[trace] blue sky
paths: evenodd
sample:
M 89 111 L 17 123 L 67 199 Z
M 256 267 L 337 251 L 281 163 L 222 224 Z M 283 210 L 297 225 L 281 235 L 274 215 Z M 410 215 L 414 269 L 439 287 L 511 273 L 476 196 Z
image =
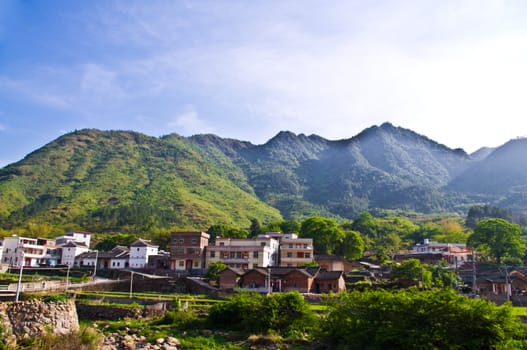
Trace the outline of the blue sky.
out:
M 13 162 L 67 132 L 83 128 L 134 130 L 157 137 L 174 132 L 187 136 L 198 133 L 210 133 L 262 144 L 281 130 L 320 135 L 329 139 L 349 138 L 367 127 L 387 121 L 411 129 L 452 148 L 460 147 L 471 153 L 482 146 L 498 146 L 527 132 L 527 1 L 425 1 L 365 1 L 357 0 L 337 1 L 282 0 L 270 1 L 59 1 L 1 0 L 0 5 L 0 167 Z

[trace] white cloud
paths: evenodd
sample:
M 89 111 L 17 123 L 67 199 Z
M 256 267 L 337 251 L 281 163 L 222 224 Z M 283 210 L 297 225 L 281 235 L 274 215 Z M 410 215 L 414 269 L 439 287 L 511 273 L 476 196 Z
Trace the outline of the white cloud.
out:
M 166 125 L 170 131 L 185 135 L 189 135 L 205 133 L 212 133 L 213 129 L 206 124 L 198 115 L 193 107 L 187 107 L 187 109 L 181 113 L 173 117 Z

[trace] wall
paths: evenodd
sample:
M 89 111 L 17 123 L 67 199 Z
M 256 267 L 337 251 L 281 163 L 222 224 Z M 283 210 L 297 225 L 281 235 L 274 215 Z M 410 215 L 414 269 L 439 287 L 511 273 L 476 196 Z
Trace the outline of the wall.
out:
M 79 326 L 76 308 L 73 300 L 65 302 L 46 302 L 33 300 L 29 301 L 0 303 L 0 321 L 4 330 L 4 335 L 9 335 L 13 334 L 18 338 L 24 338 L 37 336 L 49 332 L 56 334 L 67 334 L 79 330 Z

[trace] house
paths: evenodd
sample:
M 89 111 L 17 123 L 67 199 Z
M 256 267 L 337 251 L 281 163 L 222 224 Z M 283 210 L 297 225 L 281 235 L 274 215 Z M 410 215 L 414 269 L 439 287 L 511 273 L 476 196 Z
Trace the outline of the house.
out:
M 338 292 L 346 290 L 345 284 L 344 275 L 343 271 L 326 271 L 322 270 L 315 276 L 315 281 L 314 292 L 319 293 Z
M 443 243 L 430 241 L 429 239 L 425 239 L 423 244 L 418 244 L 414 245 L 411 252 L 413 255 L 426 254 L 440 254 L 444 257 L 442 258 L 451 265 L 459 265 L 467 261 L 471 261 L 472 259 L 473 251 L 464 244 L 458 243 Z
M 314 279 L 314 275 L 305 269 L 293 269 L 285 274 L 283 277 L 282 287 L 282 291 L 286 292 L 291 291 L 297 291 L 303 293 L 307 293 L 311 291 L 313 287 Z
M 294 233 L 289 237 L 285 237 L 280 240 L 280 266 L 289 267 L 297 267 L 308 264 L 313 262 L 314 258 L 313 238 L 298 238 Z
M 79 231 L 70 231 L 72 232 L 67 232 L 65 235 L 56 237 L 55 240 L 57 246 L 62 246 L 72 241 L 77 243 L 81 243 L 88 247 L 90 247 L 92 233 L 91 232 Z
M 139 239 L 130 245 L 129 256 L 129 267 L 133 269 L 139 269 L 146 268 L 148 261 L 148 257 L 152 255 L 156 255 L 158 252 L 158 246 L 151 243 L 151 241 L 142 239 Z
M 75 262 L 75 266 L 86 267 L 93 267 L 97 264 L 97 269 L 105 270 L 106 269 L 118 269 L 129 268 L 129 248 L 122 246 L 117 246 L 110 251 L 88 251 L 81 254 L 76 257 Z
M 89 251 L 89 248 L 83 243 L 78 243 L 74 241 L 70 241 L 61 247 L 62 249 L 61 264 L 66 265 L 71 267 L 76 266 L 76 257 L 84 253 Z
M 150 255 L 148 258 L 148 263 L 147 268 L 150 269 L 155 270 L 160 269 L 165 270 L 170 268 L 170 252 L 160 251 L 155 255 Z
M 210 235 L 204 232 L 189 231 L 189 232 L 171 232 L 170 253 L 170 270 L 187 270 L 205 268 L 205 248 L 208 244 Z
M 232 290 L 239 286 L 240 280 L 245 272 L 244 270 L 233 268 L 228 268 L 224 270 L 219 274 L 219 288 L 225 290 Z
M 16 267 L 25 266 L 34 267 L 38 267 L 45 256 L 48 248 L 44 245 L 39 244 L 38 239 L 15 236 L 9 237 L 5 237 L 3 243 L 3 258 L 2 262 Z
M 221 260 L 230 267 L 236 268 L 240 268 L 245 270 L 278 265 L 279 244 L 277 239 L 270 237 L 260 236 L 254 239 L 227 238 L 217 237 L 214 245 L 207 246 L 206 253 L 206 266 Z
M 40 261 L 40 265 L 51 266 L 55 266 L 60 264 L 62 255 L 61 250 L 56 245 L 56 241 L 53 239 L 41 238 L 37 238 L 37 244 L 45 247 L 46 249 L 44 257 Z

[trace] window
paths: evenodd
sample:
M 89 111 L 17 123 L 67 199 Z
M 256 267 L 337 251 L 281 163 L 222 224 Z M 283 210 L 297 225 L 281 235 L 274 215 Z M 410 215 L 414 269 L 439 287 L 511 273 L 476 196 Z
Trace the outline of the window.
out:
M 224 242 L 220 242 L 219 244 L 220 246 L 224 246 Z
M 235 258 L 235 252 L 231 252 L 230 251 L 229 256 L 231 259 Z
M 293 248 L 293 244 L 291 243 L 289 243 L 288 246 L 289 248 Z
M 256 263 L 252 265 L 254 267 L 252 268 L 257 268 L 258 267 L 258 263 L 257 265 Z
M 266 246 L 266 242 L 261 242 L 261 244 L 260 242 L 261 246 Z
M 179 243 L 184 243 L 184 239 L 182 238 L 180 238 L 179 241 Z
M 178 265 L 181 267 L 185 266 L 184 265 L 184 260 L 183 262 L 182 260 L 178 262 Z
M 310 253 L 305 253 L 304 256 L 306 258 L 311 258 L 310 255 Z
M 178 241 L 178 239 L 177 238 L 173 238 L 172 241 L 173 243 L 177 243 Z
M 191 241 L 192 244 L 196 244 L 197 243 L 197 239 L 196 238 L 192 238 Z
M 242 257 L 242 256 L 241 252 L 236 252 L 236 257 L 237 259 L 241 259 Z
M 258 251 L 254 251 L 253 254 L 253 258 L 258 258 L 258 254 L 259 256 Z
M 215 251 L 211 251 L 210 253 L 210 257 L 213 258 L 215 257 Z
M 292 258 L 292 252 L 288 252 L 287 255 L 288 258 Z
M 194 267 L 196 268 L 199 267 L 199 264 L 196 260 L 194 263 Z

